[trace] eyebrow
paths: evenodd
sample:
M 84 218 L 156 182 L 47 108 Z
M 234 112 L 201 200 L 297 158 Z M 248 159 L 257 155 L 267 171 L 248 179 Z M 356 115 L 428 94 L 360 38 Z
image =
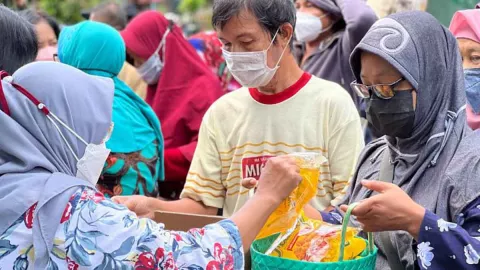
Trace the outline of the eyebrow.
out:
M 252 37 L 253 34 L 249 32 L 244 32 L 242 33 L 238 35 L 237 35 L 235 39 L 238 39 L 244 37 Z

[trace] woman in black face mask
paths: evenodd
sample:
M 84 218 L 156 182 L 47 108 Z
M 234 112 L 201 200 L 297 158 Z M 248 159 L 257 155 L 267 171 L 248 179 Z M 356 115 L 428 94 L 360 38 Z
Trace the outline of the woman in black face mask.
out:
M 346 204 L 361 201 L 354 214 L 365 230 L 377 232 L 375 241 L 379 249 L 376 269 L 480 269 L 480 246 L 478 226 L 480 222 L 480 145 L 470 138 L 475 135 L 466 126 L 463 69 L 456 41 L 452 34 L 430 15 L 423 12 L 405 12 L 392 15 L 377 22 L 368 32 L 351 56 L 351 65 L 357 81 L 351 85 L 368 104 L 368 120 L 375 127 L 387 135 L 367 145 L 360 157 L 358 169 L 353 178 Z M 332 221 L 333 214 L 323 214 L 324 221 Z M 361 181 L 365 179 L 378 181 Z

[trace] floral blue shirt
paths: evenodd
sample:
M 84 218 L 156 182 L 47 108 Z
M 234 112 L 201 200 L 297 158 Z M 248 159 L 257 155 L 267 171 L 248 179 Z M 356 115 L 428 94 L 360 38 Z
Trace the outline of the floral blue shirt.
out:
M 422 223 L 417 243 L 417 263 L 421 269 L 435 270 L 446 269 L 460 269 L 464 270 L 473 269 L 480 269 L 480 198 L 477 199 L 464 209 L 464 210 L 456 219 L 455 223 L 448 222 L 427 210 Z M 335 224 L 341 224 L 342 216 L 337 212 L 333 211 L 328 213 L 321 212 L 324 221 Z
M 149 269 L 184 270 L 223 270 L 243 269 L 244 264 L 242 244 L 238 229 L 234 223 L 228 220 L 199 229 L 193 229 L 188 232 L 177 232 L 164 230 L 163 224 L 158 224 L 148 219 L 140 219 L 123 206 L 114 203 L 95 190 L 88 188 L 81 188 L 74 194 L 65 209 L 54 240 L 54 246 L 50 255 L 48 269 L 66 269 L 70 270 L 89 269 L 132 269 L 145 270 Z M 0 268 L 5 269 L 23 270 L 34 268 L 34 248 L 32 242 L 33 213 L 36 207 L 36 203 L 0 237 Z

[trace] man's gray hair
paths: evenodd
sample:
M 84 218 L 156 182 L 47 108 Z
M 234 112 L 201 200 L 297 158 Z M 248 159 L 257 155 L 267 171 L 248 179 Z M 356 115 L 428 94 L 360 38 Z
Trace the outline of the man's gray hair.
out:
M 272 39 L 281 26 L 286 23 L 291 24 L 293 28 L 295 28 L 296 20 L 296 9 L 292 0 L 214 0 L 213 7 L 212 26 L 217 29 L 222 29 L 231 18 L 239 15 L 241 11 L 247 10 L 256 17 L 259 23 L 265 31 L 269 33 Z M 293 37 L 290 43 L 290 48 L 293 48 Z
M 0 40 L 2 40 L 2 48 L 0 51 L 0 70 L 4 70 L 11 74 L 21 67 L 35 60 L 38 52 L 37 38 L 33 25 L 8 8 L 0 4 Z
M 108 24 L 118 30 L 122 30 L 126 27 L 127 23 L 127 16 L 126 12 L 123 7 L 118 4 L 114 2 L 104 2 L 95 7 L 90 14 L 93 14 L 95 18 L 94 20 Z

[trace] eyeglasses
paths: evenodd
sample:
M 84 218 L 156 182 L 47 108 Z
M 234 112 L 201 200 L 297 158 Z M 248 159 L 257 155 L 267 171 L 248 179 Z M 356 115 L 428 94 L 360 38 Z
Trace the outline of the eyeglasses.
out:
M 395 95 L 396 90 L 393 89 L 399 84 L 405 80 L 404 78 L 400 78 L 400 79 L 391 84 L 380 84 L 368 86 L 363 84 L 358 83 L 355 81 L 351 83 L 351 88 L 356 92 L 359 97 L 364 98 L 370 98 L 373 91 L 376 95 L 376 96 L 382 99 L 390 99 L 394 97 Z
M 57 62 L 61 62 L 60 61 L 58 57 L 58 54 L 56 53 L 54 54 L 53 55 L 53 61 Z

